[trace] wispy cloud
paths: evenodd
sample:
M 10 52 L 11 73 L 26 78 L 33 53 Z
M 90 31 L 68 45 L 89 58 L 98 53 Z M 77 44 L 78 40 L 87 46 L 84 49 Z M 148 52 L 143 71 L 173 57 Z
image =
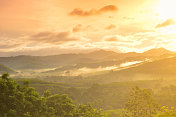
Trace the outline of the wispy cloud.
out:
M 72 32 L 78 32 L 82 30 L 83 26 L 82 24 L 80 24 L 76 25 L 74 28 L 73 26 Z
M 91 25 L 78 24 L 76 25 L 72 28 L 72 32 L 75 32 L 86 31 L 90 29 L 91 29 Z
M 112 24 L 108 26 L 104 29 L 109 30 L 117 28 L 115 27 L 117 26 Z
M 156 28 L 160 28 L 165 27 L 172 25 L 176 24 L 174 23 L 176 22 L 172 19 L 170 18 L 166 20 L 160 24 L 157 25 Z
M 36 34 L 32 36 L 31 36 L 30 40 L 35 41 L 41 43 L 58 44 L 61 44 L 69 42 L 78 41 L 79 39 L 75 37 L 72 37 L 70 32 L 41 32 Z

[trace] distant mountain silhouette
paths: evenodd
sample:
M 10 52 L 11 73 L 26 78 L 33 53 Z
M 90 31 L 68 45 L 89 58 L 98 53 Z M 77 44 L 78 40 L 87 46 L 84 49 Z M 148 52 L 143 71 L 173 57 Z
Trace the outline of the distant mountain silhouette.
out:
M 34 69 L 49 68 L 53 68 L 61 66 L 68 66 L 78 64 L 82 64 L 83 66 L 83 62 L 85 65 L 90 64 L 98 64 L 94 66 L 103 66 L 109 62 L 106 61 L 109 61 L 110 65 L 114 65 L 113 61 L 118 61 L 116 62 L 122 61 L 120 62 L 128 61 L 139 60 L 143 60 L 146 58 L 150 58 L 152 59 L 158 56 L 166 55 L 162 57 L 164 57 L 171 56 L 169 55 L 174 53 L 170 51 L 162 48 L 158 48 L 160 49 L 154 49 L 147 51 L 143 53 L 130 52 L 128 53 L 118 53 L 111 51 L 102 50 L 94 51 L 89 53 L 83 54 L 66 54 L 47 56 L 23 56 L 25 55 L 20 56 L 10 57 L 0 57 L 0 64 L 2 64 L 8 67 L 15 69 Z
M 143 53 L 145 55 L 150 56 L 150 55 L 154 56 L 158 56 L 166 54 L 173 54 L 175 52 L 172 52 L 164 48 L 155 48 L 150 50 L 149 50 Z

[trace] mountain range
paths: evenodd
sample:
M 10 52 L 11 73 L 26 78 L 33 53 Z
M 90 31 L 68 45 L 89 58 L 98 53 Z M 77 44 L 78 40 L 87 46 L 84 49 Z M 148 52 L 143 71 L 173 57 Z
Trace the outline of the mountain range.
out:
M 133 52 L 125 53 L 117 53 L 112 51 L 100 50 L 84 54 L 66 54 L 47 56 L 29 56 L 23 55 L 11 57 L 0 57 L 0 64 L 2 64 L 13 69 L 19 70 L 28 69 L 39 69 L 52 68 L 56 68 L 61 66 L 78 65 L 83 64 L 86 66 L 84 67 L 90 66 L 94 66 L 96 67 L 101 65 L 102 66 L 106 64 L 108 65 L 109 64 L 119 63 L 119 61 L 123 62 L 126 61 L 130 61 L 143 60 L 146 58 L 152 59 L 156 59 L 160 56 L 168 57 L 169 56 L 174 55 L 176 54 L 168 50 L 161 48 L 156 48 L 158 49 L 153 49 L 145 52 L 143 53 L 137 53 Z

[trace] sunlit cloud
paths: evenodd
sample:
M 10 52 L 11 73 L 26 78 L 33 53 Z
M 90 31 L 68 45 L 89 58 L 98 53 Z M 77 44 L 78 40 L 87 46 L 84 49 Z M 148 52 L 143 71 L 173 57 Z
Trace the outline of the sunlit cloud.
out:
M 81 31 L 83 27 L 82 24 L 79 24 L 75 26 L 72 30 L 73 32 L 77 32 Z
M 79 24 L 75 25 L 72 29 L 72 33 L 73 32 L 77 33 L 76 32 L 86 31 L 90 29 L 91 29 L 91 25 L 88 25 Z
M 24 36 L 15 37 L 11 37 L 4 36 L 0 37 L 0 52 L 16 51 L 17 51 L 21 49 L 26 45 L 25 38 Z
M 69 13 L 69 15 L 74 16 L 86 16 L 97 15 L 107 12 L 113 12 L 118 11 L 118 8 L 114 5 L 107 5 L 109 6 L 105 6 L 99 9 L 93 9 L 86 11 L 83 10 L 79 8 L 75 8 L 74 10 Z
M 160 24 L 157 25 L 156 28 L 160 28 L 165 27 L 172 25 L 176 24 L 175 23 L 175 21 L 174 20 L 170 18 L 170 19 L 165 20 L 165 21 Z
M 105 29 L 107 30 L 111 30 L 116 28 L 116 25 L 110 24 L 112 25 L 107 26 Z
M 57 44 L 65 43 L 68 42 L 77 41 L 80 39 L 73 37 L 71 37 L 71 33 L 69 32 L 40 32 L 40 33 L 33 35 L 30 40 L 35 41 L 40 43 L 44 43 Z

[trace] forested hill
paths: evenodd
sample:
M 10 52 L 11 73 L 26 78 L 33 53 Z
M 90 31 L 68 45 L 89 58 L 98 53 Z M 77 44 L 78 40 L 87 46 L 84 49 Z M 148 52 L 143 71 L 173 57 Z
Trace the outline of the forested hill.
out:
M 113 70 L 107 73 L 100 75 L 95 76 L 91 76 L 90 78 L 95 79 L 97 79 L 97 81 L 100 81 L 105 83 L 110 82 L 124 81 L 135 80 L 149 80 L 166 79 L 175 79 L 176 77 L 176 71 L 175 73 L 176 67 L 176 57 L 170 57 L 172 58 L 167 58 L 150 62 L 145 62 L 141 64 L 134 66 L 132 66 L 128 68 L 120 70 Z
M 11 73 L 15 73 L 15 71 L 10 68 L 7 67 L 1 64 L 0 65 L 0 74 L 4 73 L 8 73 L 6 72 Z

